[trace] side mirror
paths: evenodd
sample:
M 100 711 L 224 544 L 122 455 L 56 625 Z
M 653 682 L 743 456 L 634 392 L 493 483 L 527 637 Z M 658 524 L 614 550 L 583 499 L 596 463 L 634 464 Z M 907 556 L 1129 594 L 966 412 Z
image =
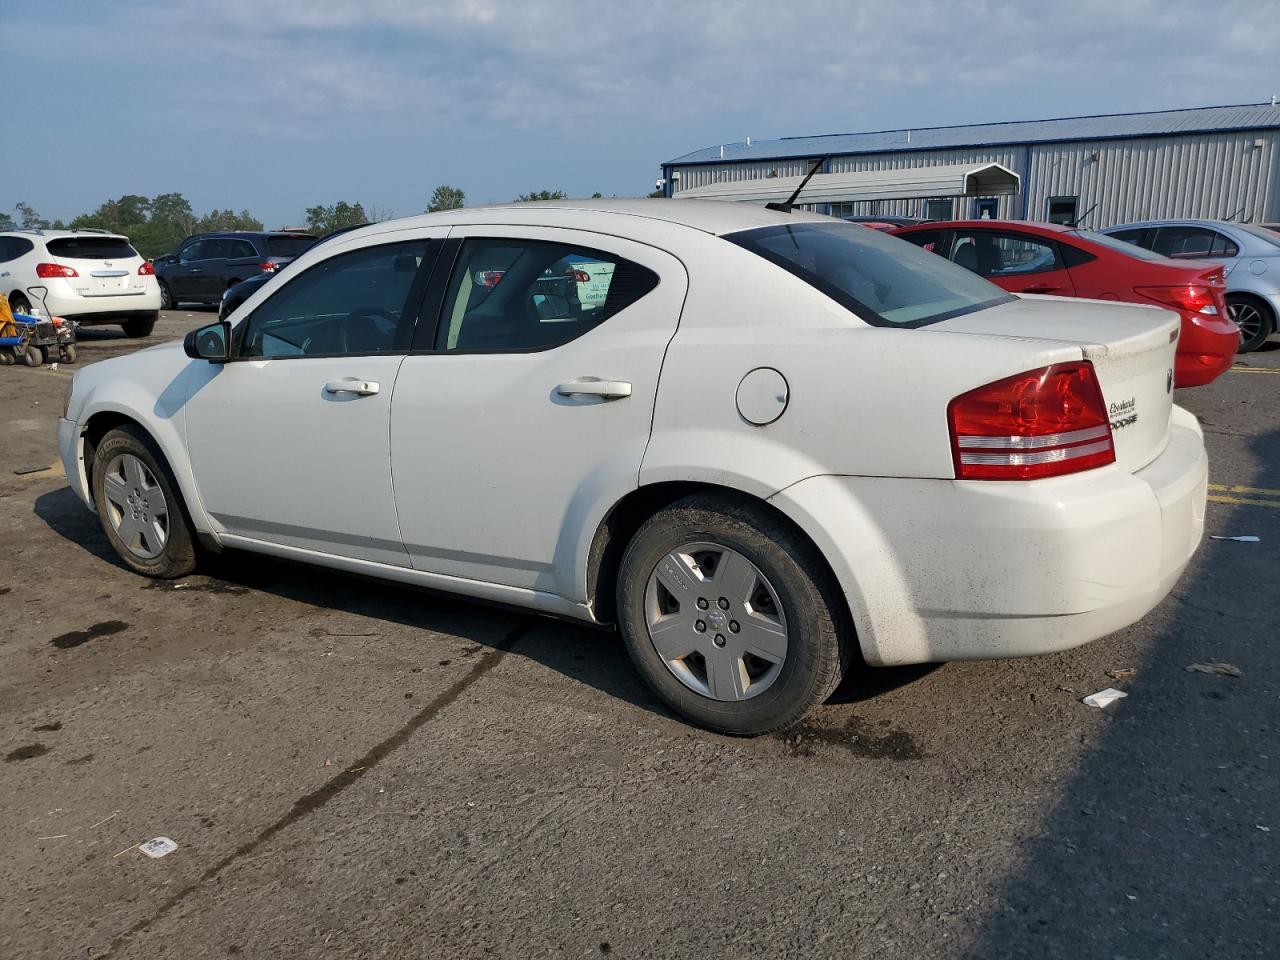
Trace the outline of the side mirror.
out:
M 231 324 L 225 320 L 190 331 L 184 339 L 184 350 L 188 357 L 195 359 L 202 359 L 215 363 L 223 363 L 229 359 L 231 336 Z

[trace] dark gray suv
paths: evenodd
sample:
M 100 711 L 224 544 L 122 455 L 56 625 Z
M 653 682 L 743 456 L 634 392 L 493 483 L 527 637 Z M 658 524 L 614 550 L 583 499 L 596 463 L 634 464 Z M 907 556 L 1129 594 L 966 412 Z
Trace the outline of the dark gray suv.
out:
M 272 273 L 313 246 L 317 238 L 305 233 L 268 231 L 262 232 L 234 231 L 196 235 L 185 240 L 175 253 L 154 260 L 155 273 L 160 285 L 163 309 L 172 309 L 180 302 L 196 302 L 216 305 L 221 301 L 224 291 L 245 279 L 265 273 Z

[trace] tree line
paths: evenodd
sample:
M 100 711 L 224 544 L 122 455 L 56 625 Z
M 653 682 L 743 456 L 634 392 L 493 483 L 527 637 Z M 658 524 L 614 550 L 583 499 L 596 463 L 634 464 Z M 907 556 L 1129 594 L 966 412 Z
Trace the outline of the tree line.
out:
M 0 210 L 0 231 L 19 229 L 99 229 L 127 236 L 141 255 L 149 259 L 173 252 L 186 237 L 200 233 L 237 230 L 264 230 L 264 224 L 247 210 L 215 209 L 201 216 L 196 215 L 189 201 L 181 193 L 173 192 L 150 197 L 130 194 L 103 203 L 93 212 L 79 215 L 69 222 L 43 219 L 27 202 L 15 203 L 12 214 Z M 344 200 L 328 205 L 320 204 L 306 208 L 302 228 L 319 236 L 343 228 L 392 218 L 391 211 Z M 441 185 L 434 190 L 426 207 L 427 213 L 462 208 L 466 202 L 464 190 L 450 185 Z M 518 195 L 513 202 L 567 199 L 567 194 L 560 190 L 540 190 Z M 596 192 L 591 197 L 600 198 L 602 193 Z

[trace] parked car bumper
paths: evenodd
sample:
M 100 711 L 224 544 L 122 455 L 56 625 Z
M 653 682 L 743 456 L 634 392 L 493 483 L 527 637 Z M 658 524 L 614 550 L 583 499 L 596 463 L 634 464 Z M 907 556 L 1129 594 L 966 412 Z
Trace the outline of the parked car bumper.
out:
M 1204 318 L 1183 313 L 1181 331 L 1175 361 L 1175 384 L 1181 388 L 1198 386 L 1210 383 L 1232 366 L 1240 344 L 1240 332 L 1238 327 L 1225 317 Z
M 60 458 L 70 487 L 79 499 L 92 509 L 92 500 L 88 490 L 86 473 L 82 460 L 81 430 L 76 422 L 63 418 L 58 423 L 57 439 Z
M 53 279 L 46 281 L 48 291 L 45 302 L 51 315 L 75 318 L 81 324 L 109 323 L 116 322 L 122 317 L 159 311 L 161 304 L 159 286 L 153 278 L 148 277 L 140 292 L 116 295 L 98 296 L 83 296 L 72 291 L 65 280 Z M 40 303 L 39 297 L 29 296 L 33 303 Z
M 777 494 L 772 500 L 810 533 L 828 558 L 848 598 L 866 661 L 875 665 L 1036 655 L 1072 648 L 1120 629 L 1140 619 L 1168 594 L 1202 540 L 1207 484 L 1207 460 L 1200 427 L 1192 415 L 1175 406 L 1170 440 L 1160 456 L 1133 475 L 1114 465 L 1073 476 L 1028 482 L 962 481 L 821 476 L 805 480 Z

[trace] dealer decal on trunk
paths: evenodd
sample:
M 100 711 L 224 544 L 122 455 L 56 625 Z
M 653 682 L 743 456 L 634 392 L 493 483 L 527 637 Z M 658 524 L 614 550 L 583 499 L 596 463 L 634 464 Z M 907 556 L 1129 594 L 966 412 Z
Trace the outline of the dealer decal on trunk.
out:
M 1135 423 L 1137 419 L 1136 408 L 1136 397 L 1122 402 L 1114 402 L 1110 404 L 1109 410 L 1112 431 L 1117 430 Z

